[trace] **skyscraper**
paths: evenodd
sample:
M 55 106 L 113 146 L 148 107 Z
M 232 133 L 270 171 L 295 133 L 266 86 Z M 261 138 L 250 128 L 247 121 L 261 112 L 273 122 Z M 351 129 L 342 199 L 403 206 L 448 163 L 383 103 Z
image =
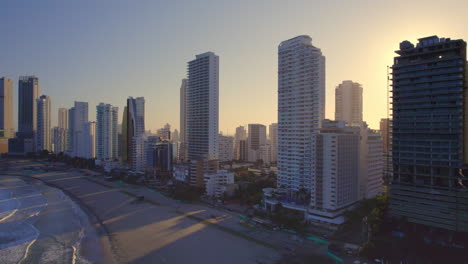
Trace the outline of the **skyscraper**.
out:
M 67 130 L 64 128 L 58 127 L 54 127 L 52 130 L 52 136 L 53 148 L 53 152 L 59 154 L 57 153 L 65 152 L 67 145 Z
M 187 108 L 187 118 L 186 135 L 188 147 L 188 160 L 214 159 L 218 159 L 218 119 L 219 97 L 219 57 L 212 52 L 207 52 L 196 56 L 196 59 L 189 62 L 188 67 Z
M 269 127 L 269 137 L 271 144 L 271 162 L 275 162 L 277 161 L 277 157 L 278 139 L 278 124 L 276 123 L 272 123 Z
M 242 159 L 241 159 L 240 142 L 242 140 L 246 140 L 247 138 L 247 132 L 244 126 L 240 126 L 236 128 L 236 130 L 234 142 L 234 159 L 238 160 L 244 160 Z M 246 159 L 247 159 L 246 155 L 245 158 Z
M 14 137 L 13 114 L 13 81 L 3 76 L 0 80 L 0 131 L 4 130 L 3 131 L 3 135 L 0 135 L 0 137 L 10 138 Z
M 179 159 L 182 160 L 187 160 L 187 130 L 186 132 L 187 126 L 187 96 L 188 80 L 186 79 L 182 79 L 182 83 L 180 89 L 180 138 Z
M 85 122 L 82 126 L 82 130 L 80 131 L 81 135 L 80 145 L 80 153 L 79 157 L 80 157 L 88 159 L 94 159 L 96 156 L 96 122 Z
M 109 104 L 100 103 L 96 108 L 96 158 L 99 160 L 114 160 L 118 158 L 118 133 L 117 129 L 118 117 L 118 107 L 115 107 Z
M 18 101 L 18 131 L 23 137 L 28 138 L 34 138 L 34 134 L 36 130 L 37 126 L 36 99 L 38 99 L 40 94 L 40 87 L 38 78 L 34 76 L 20 76 L 19 80 Z
M 164 140 L 171 140 L 171 128 L 170 124 L 167 123 L 163 128 L 157 130 L 157 136 Z
M 249 124 L 248 127 L 248 139 L 247 137 L 248 143 L 248 160 L 251 162 L 256 162 L 256 161 L 261 159 L 260 147 L 266 144 L 266 126 L 265 126 L 261 124 Z
M 73 109 L 71 112 L 73 113 L 73 118 L 69 116 L 73 123 L 70 129 L 72 133 L 70 140 L 73 140 L 73 155 L 79 157 L 84 157 L 89 156 L 87 149 L 89 147 L 84 145 L 83 138 L 83 127 L 88 121 L 88 102 L 79 102 L 75 101 Z
M 345 121 L 347 123 L 351 125 L 360 125 L 363 120 L 363 101 L 362 97 L 363 91 L 361 84 L 347 80 L 337 86 L 335 92 L 335 120 Z
M 392 83 L 393 89 L 392 130 L 391 128 L 393 175 L 389 203 L 390 213 L 394 218 L 405 218 L 408 222 L 431 227 L 461 232 L 468 232 L 468 173 L 464 168 L 468 162 L 468 110 L 467 105 L 468 95 L 466 41 L 430 36 L 418 40 L 416 47 L 409 41 L 402 41 L 392 68 L 393 79 Z
M 68 109 L 64 108 L 59 108 L 58 111 L 58 127 L 61 128 L 68 129 Z
M 303 188 L 310 192 L 313 181 L 312 174 L 313 162 L 315 153 L 310 136 L 318 131 L 324 118 L 325 108 L 325 58 L 322 54 L 320 49 L 312 45 L 312 39 L 308 36 L 303 35 L 282 42 L 278 48 L 278 171 L 277 186 L 286 190 L 297 191 Z
M 74 141 L 74 127 L 75 113 L 75 109 L 76 108 L 72 107 L 68 110 L 68 127 L 66 143 L 66 148 L 67 152 L 71 155 L 73 155 Z
M 37 109 L 36 111 L 37 115 L 37 130 L 35 134 L 36 151 L 43 151 L 41 150 L 53 151 L 52 147 L 51 136 L 51 104 L 50 97 L 43 94 L 40 98 L 36 99 L 36 103 Z
M 126 119 L 123 121 L 126 123 L 125 134 L 126 140 L 125 138 L 126 146 L 122 148 L 125 150 L 126 161 L 131 165 L 134 160 L 134 154 L 143 153 L 144 151 L 144 146 L 138 146 L 138 148 L 135 148 L 134 143 L 144 143 L 144 139 L 136 139 L 144 136 L 145 132 L 145 101 L 143 97 L 134 98 L 130 96 L 127 100 L 126 115 Z M 141 168 L 141 164 L 133 167 L 140 169 Z

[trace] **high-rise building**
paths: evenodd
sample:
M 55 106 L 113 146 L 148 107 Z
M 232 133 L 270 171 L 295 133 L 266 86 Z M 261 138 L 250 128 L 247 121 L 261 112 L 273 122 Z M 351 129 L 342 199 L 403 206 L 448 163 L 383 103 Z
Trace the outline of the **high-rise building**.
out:
M 75 109 L 74 107 L 70 107 L 72 108 L 68 109 L 68 124 L 67 137 L 66 141 L 67 143 L 66 148 L 67 152 L 71 155 L 73 155 L 74 141 L 74 127 L 75 113 Z
M 247 139 L 244 139 L 239 141 L 239 161 L 248 161 L 248 156 L 249 152 Z
M 180 90 L 180 144 L 181 142 L 179 149 L 179 160 L 183 161 L 187 160 L 187 98 L 188 80 L 186 79 L 182 79 L 182 82 Z
M 171 140 L 171 128 L 170 124 L 167 123 L 164 127 L 157 130 L 157 136 L 164 140 Z
M 278 124 L 276 123 L 271 123 L 269 127 L 269 138 L 271 145 L 271 162 L 276 162 L 277 160 L 278 139 Z
M 140 155 L 144 154 L 145 116 L 145 101 L 143 97 L 134 98 L 130 97 L 127 99 L 126 116 L 124 119 L 125 126 L 123 126 L 123 136 L 125 136 L 125 146 L 122 146 L 122 150 L 126 152 L 123 153 L 124 161 L 130 164 L 134 164 L 135 155 L 139 155 L 137 163 L 135 166 L 131 165 L 138 170 L 143 169 L 144 165 L 141 161 L 144 161 L 144 157 Z M 141 145 L 133 147 L 134 142 Z
M 53 148 L 53 152 L 57 154 L 66 151 L 67 143 L 67 130 L 64 128 L 58 127 L 54 127 L 52 130 L 52 138 Z
M 118 132 L 117 128 L 118 124 L 118 107 L 115 107 L 109 104 L 100 103 L 96 108 L 96 158 L 99 160 L 114 160 L 118 158 Z
M 468 233 L 468 172 L 464 169 L 468 161 L 468 110 L 467 106 L 468 94 L 468 71 L 465 41 L 431 36 L 419 39 L 415 47 L 409 40 L 401 42 L 392 67 L 392 97 L 393 101 L 391 134 L 392 146 L 393 179 L 390 187 L 389 206 L 391 215 L 396 218 L 401 218 L 420 227 L 429 227 Z
M 236 128 L 236 132 L 234 138 L 234 159 L 237 160 L 241 160 L 240 143 L 241 140 L 246 140 L 247 138 L 247 132 L 244 126 L 240 126 Z
M 50 97 L 46 95 L 43 95 L 36 99 L 36 104 L 37 108 L 35 112 L 37 113 L 37 129 L 35 135 L 36 152 L 43 151 L 41 150 L 53 151 L 52 147 L 51 136 L 51 102 Z
M 383 151 L 385 155 L 387 155 L 389 150 L 390 150 L 390 141 L 389 132 L 391 128 L 390 127 L 391 123 L 389 119 L 387 118 L 382 118 L 380 121 L 380 132 L 382 136 Z
M 314 157 L 316 166 L 314 166 L 312 173 L 313 180 L 310 193 L 311 193 L 310 205 L 307 211 L 307 219 L 316 224 L 323 224 L 331 228 L 333 228 L 344 223 L 343 212 L 349 209 L 359 198 L 359 155 L 360 149 L 359 134 L 346 130 L 343 121 L 339 122 L 331 121 L 327 120 L 320 132 L 312 134 L 312 139 L 316 147 Z
M 359 199 L 370 199 L 375 198 L 378 194 L 382 193 L 384 170 L 384 155 L 382 149 L 382 138 L 379 132 L 368 128 L 367 124 L 364 121 L 359 128 L 360 140 L 360 150 L 359 155 L 360 159 L 359 186 Z
M 13 81 L 3 76 L 0 80 L 0 131 L 3 131 L 3 135 L 0 135 L 0 139 L 2 137 L 6 138 L 10 138 L 14 137 L 13 112 Z
M 88 102 L 81 102 L 75 101 L 74 106 L 69 112 L 69 119 L 72 123 L 69 122 L 69 126 L 70 134 L 69 141 L 72 141 L 71 144 L 72 155 L 76 157 L 89 157 L 89 152 L 83 141 L 83 133 L 84 125 L 89 122 L 88 117 Z
M 68 129 L 68 109 L 64 108 L 59 108 L 58 111 L 58 127 L 61 128 Z
M 189 160 L 195 160 L 208 159 L 206 160 L 218 159 L 218 132 L 219 91 L 219 57 L 212 52 L 207 52 L 196 56 L 196 58 L 188 63 L 188 82 L 186 103 L 187 119 L 186 133 L 188 151 L 187 154 Z
M 309 193 L 313 185 L 312 170 L 315 166 L 315 150 L 310 136 L 319 131 L 325 112 L 325 59 L 320 49 L 312 45 L 312 39 L 308 36 L 303 35 L 282 42 L 278 48 L 278 168 L 277 187 L 292 191 L 297 191 L 304 189 Z
M 79 157 L 89 159 L 94 159 L 96 156 L 96 122 L 85 122 L 82 126 L 82 130 L 80 131 L 80 135 L 82 139 L 80 140 L 80 144 L 82 144 L 80 147 L 80 153 Z
M 363 101 L 362 97 L 363 91 L 361 84 L 349 80 L 345 80 L 335 88 L 335 120 L 345 121 L 347 124 L 354 125 L 360 125 L 363 121 Z
M 261 160 L 261 156 L 260 149 L 261 146 L 266 145 L 267 141 L 266 134 L 266 126 L 259 124 L 249 124 L 248 127 L 248 146 L 249 150 L 248 159 L 251 162 L 256 162 L 257 160 Z
M 171 134 L 171 140 L 173 143 L 177 143 L 180 142 L 180 135 L 178 130 L 176 128 Z
M 18 131 L 22 137 L 29 138 L 34 138 L 34 134 L 37 128 L 37 114 L 36 99 L 38 99 L 40 95 L 40 87 L 38 78 L 34 76 L 20 76 L 19 80 L 18 93 Z
M 233 146 L 234 138 L 231 136 L 225 136 L 221 134 L 219 134 L 219 161 L 224 162 L 233 160 Z
M 146 170 L 152 170 L 154 175 L 158 177 L 169 177 L 172 175 L 173 163 L 173 147 L 171 142 L 167 141 L 160 141 L 159 138 L 155 137 L 152 140 L 149 136 L 145 146 Z

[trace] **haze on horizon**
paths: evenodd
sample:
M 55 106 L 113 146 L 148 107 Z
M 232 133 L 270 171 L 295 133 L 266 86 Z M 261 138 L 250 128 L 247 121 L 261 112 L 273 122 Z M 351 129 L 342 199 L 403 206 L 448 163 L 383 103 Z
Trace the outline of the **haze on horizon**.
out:
M 455 39 L 468 39 L 466 23 L 467 0 L 450 0 L 439 6 L 435 0 L 395 1 L 368 1 L 364 0 L 336 1 L 269 1 L 179 1 L 175 2 L 110 0 L 104 1 L 3 1 L 0 10 L 0 30 L 3 34 L 0 43 L 0 75 L 13 79 L 15 92 L 15 113 L 17 109 L 17 82 L 20 75 L 37 75 L 41 84 L 41 94 L 50 95 L 52 102 L 52 126 L 56 125 L 58 107 L 70 108 L 74 101 L 89 101 L 89 118 L 95 120 L 95 107 L 99 102 L 109 103 L 119 107 L 119 124 L 127 96 L 144 96 L 146 101 L 146 129 L 156 130 L 169 122 L 173 128 L 179 128 L 179 90 L 182 78 L 186 76 L 187 63 L 200 53 L 213 50 L 220 58 L 220 131 L 233 135 L 236 126 L 252 123 L 270 124 L 277 121 L 277 47 L 281 41 L 300 35 L 311 35 L 313 45 L 320 48 L 326 59 L 326 118 L 334 118 L 334 88 L 345 79 L 362 83 L 364 94 L 364 119 L 373 128 L 378 128 L 379 120 L 387 116 L 387 72 L 400 42 L 404 40 L 415 42 L 417 38 L 433 35 Z

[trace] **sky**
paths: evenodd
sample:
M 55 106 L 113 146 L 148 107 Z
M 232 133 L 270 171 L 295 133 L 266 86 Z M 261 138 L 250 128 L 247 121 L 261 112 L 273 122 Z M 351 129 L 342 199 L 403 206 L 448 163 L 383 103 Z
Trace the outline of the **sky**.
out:
M 343 79 L 358 82 L 363 85 L 364 119 L 373 128 L 378 128 L 379 120 L 387 116 L 387 67 L 391 65 L 400 41 L 409 40 L 414 43 L 419 38 L 432 35 L 468 40 L 468 0 L 433 1 L 429 0 L 400 1 L 334 0 L 323 1 L 305 0 L 272 1 L 262 0 L 185 0 L 163 1 L 133 0 L 82 0 L 78 1 L 48 0 L 0 0 L 0 75 L 14 80 L 15 114 L 17 110 L 17 83 L 20 75 L 35 75 L 40 79 L 41 93 L 51 96 L 52 105 L 52 124 L 56 126 L 58 107 L 70 108 L 74 101 L 89 101 L 89 120 L 95 120 L 96 105 L 102 101 L 119 107 L 119 121 L 128 96 L 146 98 L 146 129 L 156 130 L 168 122 L 174 128 L 179 128 L 179 91 L 182 78 L 186 77 L 187 63 L 198 54 L 213 50 L 220 58 L 220 130 L 225 134 L 233 134 L 237 126 L 252 123 L 268 124 L 277 122 L 277 48 L 280 42 L 299 35 L 310 35 L 314 46 L 319 47 L 326 58 L 326 118 L 334 118 L 334 89 Z

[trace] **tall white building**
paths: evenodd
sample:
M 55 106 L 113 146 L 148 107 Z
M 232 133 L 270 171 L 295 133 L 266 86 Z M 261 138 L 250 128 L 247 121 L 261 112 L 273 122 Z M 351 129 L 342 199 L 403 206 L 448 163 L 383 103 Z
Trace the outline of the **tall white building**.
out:
M 359 191 L 360 199 L 372 199 L 382 192 L 384 169 L 384 159 L 382 138 L 379 132 L 368 128 L 366 123 L 363 123 L 360 128 L 360 172 Z
M 269 138 L 271 145 L 271 162 L 276 162 L 277 160 L 278 139 L 278 124 L 276 123 L 271 123 L 269 127 Z
M 292 191 L 297 191 L 303 188 L 309 192 L 312 188 L 313 180 L 311 170 L 315 168 L 314 159 L 314 147 L 311 141 L 311 135 L 318 132 L 325 113 L 325 58 L 322 54 L 320 49 L 312 45 L 312 40 L 309 36 L 303 35 L 282 42 L 278 48 L 278 170 L 277 187 Z
M 37 123 L 37 130 L 35 136 L 36 151 L 43 151 L 41 150 L 53 151 L 52 147 L 51 136 L 51 101 L 49 96 L 43 95 L 36 99 L 36 104 L 37 110 L 36 108 L 37 119 L 36 117 Z
M 61 128 L 68 129 L 68 109 L 64 108 L 59 108 L 58 111 L 58 127 Z
M 212 52 L 207 52 L 196 56 L 196 58 L 188 63 L 188 72 L 187 105 L 187 120 L 186 131 L 187 145 L 188 149 L 187 154 L 189 160 L 198 160 L 205 159 L 209 160 L 218 159 L 218 152 L 219 148 L 218 143 L 218 130 L 219 122 L 218 118 L 219 106 L 219 57 Z
M 360 125 L 363 121 L 363 90 L 361 84 L 347 80 L 337 86 L 335 92 L 335 120 L 339 120 L 344 121 L 348 124 L 353 125 Z
M 315 146 L 315 162 L 320 166 L 315 166 L 312 172 L 313 182 L 311 190 L 311 198 L 307 216 L 307 220 L 316 223 L 320 223 L 332 227 L 343 224 L 345 220 L 343 216 L 343 212 L 349 209 L 359 198 L 359 159 L 360 149 L 359 134 L 346 129 L 343 122 L 331 122 L 318 133 L 316 133 L 312 136 Z
M 266 132 L 266 126 L 265 126 L 261 124 L 249 124 L 248 127 L 248 160 L 251 162 L 255 162 L 262 159 L 261 151 L 260 150 L 261 146 L 262 146 L 266 145 L 267 141 Z
M 67 130 L 64 128 L 58 127 L 54 127 L 52 130 L 52 138 L 53 148 L 53 152 L 57 154 L 63 152 L 65 152 L 67 147 Z
M 187 98 L 188 80 L 186 79 L 182 79 L 182 83 L 180 89 L 180 139 L 179 156 L 179 160 L 183 161 L 187 160 Z
M 219 161 L 223 162 L 228 161 L 232 161 L 233 159 L 233 148 L 234 138 L 231 136 L 225 136 L 221 134 L 219 134 Z
M 247 132 L 244 126 L 240 126 L 236 128 L 236 131 L 234 141 L 234 159 L 236 160 L 240 160 L 241 153 L 240 150 L 240 141 L 242 140 L 246 140 L 247 138 Z
M 81 135 L 81 139 L 80 141 L 82 145 L 80 147 L 80 152 L 81 152 L 79 157 L 89 159 L 94 159 L 96 156 L 96 122 L 87 122 L 82 125 Z
M 88 102 L 79 102 L 75 101 L 74 106 L 69 112 L 69 118 L 71 122 L 69 122 L 69 141 L 71 145 L 72 155 L 78 157 L 85 157 L 85 152 L 84 148 L 85 148 L 83 141 L 82 143 L 83 137 L 83 127 L 88 121 Z
M 96 158 L 99 160 L 114 160 L 118 158 L 118 132 L 117 128 L 118 124 L 118 107 L 115 107 L 109 104 L 100 103 L 96 108 L 97 109 L 96 116 Z

